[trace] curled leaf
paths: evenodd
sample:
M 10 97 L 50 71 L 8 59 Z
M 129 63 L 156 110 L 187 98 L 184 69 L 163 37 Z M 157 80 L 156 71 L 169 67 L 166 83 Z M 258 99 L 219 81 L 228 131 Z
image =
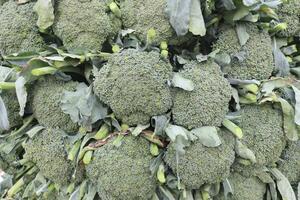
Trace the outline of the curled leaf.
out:
M 1 97 L 1 94 L 0 97 L 0 130 L 9 130 L 10 126 L 9 124 L 8 115 L 5 105 Z
M 207 147 L 216 147 L 220 145 L 221 145 L 221 141 L 218 135 L 218 132 L 216 127 L 210 126 L 202 126 L 204 127 L 197 128 L 190 131 L 190 133 L 197 137 L 202 144 Z
M 193 91 L 194 89 L 194 83 L 190 80 L 185 78 L 179 73 L 174 73 L 172 80 L 172 83 L 174 87 L 177 87 L 183 89 L 187 91 Z
M 245 25 L 241 23 L 237 23 L 236 27 L 236 31 L 239 41 L 240 45 L 243 46 L 244 46 L 250 37 L 250 36 L 247 32 L 246 27 Z
M 235 149 L 236 153 L 241 157 L 249 160 L 253 163 L 256 163 L 256 157 L 255 155 L 248 147 L 238 140 L 236 140 Z
M 201 7 L 201 3 L 200 0 L 191 0 L 190 20 L 189 25 L 189 31 L 193 33 L 194 35 L 198 35 L 203 36 L 206 34 L 206 30 L 205 23 L 202 13 Z
M 34 7 L 34 11 L 38 14 L 38 18 L 37 25 L 40 29 L 43 32 L 51 26 L 53 26 L 52 25 L 54 21 L 54 8 L 52 2 L 52 0 L 38 0 L 35 5 Z
M 27 94 L 28 96 L 26 89 L 26 85 L 25 87 L 26 82 L 25 78 L 22 76 L 18 77 L 15 83 L 17 97 L 20 107 L 20 113 L 19 111 L 20 116 L 22 116 L 24 115 L 27 99 Z

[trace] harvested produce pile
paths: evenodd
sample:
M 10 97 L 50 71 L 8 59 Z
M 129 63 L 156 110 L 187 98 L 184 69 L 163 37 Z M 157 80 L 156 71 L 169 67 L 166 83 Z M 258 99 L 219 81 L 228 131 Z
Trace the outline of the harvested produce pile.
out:
M 297 200 L 300 196 L 300 5 L 298 0 L 277 1 L 272 0 L 72 0 L 0 0 L 0 199 L 132 200 Z

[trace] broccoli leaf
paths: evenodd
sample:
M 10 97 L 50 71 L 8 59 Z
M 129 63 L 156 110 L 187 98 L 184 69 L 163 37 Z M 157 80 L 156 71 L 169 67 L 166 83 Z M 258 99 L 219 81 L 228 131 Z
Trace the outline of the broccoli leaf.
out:
M 233 188 L 230 183 L 228 179 L 226 178 L 222 183 L 224 191 L 224 195 L 225 199 L 227 199 L 228 194 L 233 194 L 234 192 Z
M 290 70 L 289 62 L 288 61 L 286 57 L 282 52 L 278 46 L 277 43 L 277 42 L 275 38 L 272 42 L 273 48 L 274 61 L 275 65 L 275 70 L 277 73 L 276 75 L 280 77 L 284 77 L 288 75 Z
M 135 127 L 137 128 L 134 128 L 133 132 L 132 130 L 132 135 L 137 136 L 144 130 L 148 128 L 150 125 L 151 124 L 143 125 L 139 124 Z
M 53 26 L 52 25 L 54 21 L 54 8 L 52 4 L 52 0 L 38 0 L 35 5 L 34 7 L 34 11 L 38 14 L 38 18 L 37 25 L 41 31 L 41 32 L 45 32 L 45 30 L 51 26 Z
M 276 168 L 272 168 L 271 170 L 270 168 L 270 172 L 275 176 L 278 190 L 280 193 L 282 197 L 282 199 L 287 200 L 296 200 L 296 196 L 290 183 L 286 177 L 277 169 Z
M 26 85 L 25 87 L 26 82 L 25 78 L 23 76 L 19 76 L 21 77 L 18 77 L 15 83 L 16 89 L 17 98 L 20 106 L 20 113 L 19 111 L 20 116 L 22 116 L 24 115 L 27 99 L 27 94 L 28 96 L 26 89 Z
M 174 141 L 175 143 L 176 137 L 180 135 L 181 136 L 186 140 L 188 140 L 188 130 L 187 130 L 184 128 L 180 126 L 174 125 L 169 124 L 165 129 L 165 131 L 168 136 L 171 140 L 173 143 Z
M 241 23 L 237 23 L 236 27 L 236 31 L 239 41 L 239 42 L 241 46 L 245 45 L 250 37 L 248 33 L 247 32 L 245 25 Z
M 235 150 L 237 154 L 238 155 L 243 158 L 246 159 L 250 160 L 252 163 L 256 163 L 256 157 L 254 153 L 245 145 L 237 139 L 236 142 L 235 146 Z
M 1 97 L 1 94 L 0 97 L 0 130 L 9 130 L 10 126 L 9 124 L 8 115 L 5 105 Z
M 172 193 L 171 193 L 167 187 L 163 186 L 159 186 L 159 189 L 162 194 L 166 199 L 171 200 L 175 200 L 175 198 Z
M 246 16 L 250 13 L 250 9 L 248 7 L 244 6 L 241 5 L 236 11 L 233 15 L 233 16 L 232 20 L 235 21 L 236 21 L 240 20 Z
M 64 113 L 69 114 L 73 122 L 86 127 L 91 129 L 91 125 L 97 121 L 106 117 L 107 113 L 107 108 L 99 102 L 95 95 L 92 92 L 92 87 L 87 87 L 84 83 L 80 83 L 77 87 L 75 92 L 71 92 L 67 91 L 64 92 L 61 101 L 61 108 Z
M 151 118 L 151 123 L 152 127 L 155 127 L 154 132 L 155 135 L 157 135 L 161 136 L 163 133 L 163 131 L 169 122 L 170 118 L 170 117 L 166 115 L 163 115 L 159 116 L 155 116 Z
M 3 172 L 1 172 L 0 185 L 0 193 L 3 194 L 8 191 L 5 191 L 13 186 L 13 176 L 10 175 Z
M 204 127 L 197 128 L 190 131 L 190 134 L 194 135 L 204 146 L 209 147 L 216 147 L 220 145 L 221 145 L 221 141 L 218 135 L 218 131 L 217 131 L 216 127 L 210 126 L 202 126 Z
M 190 16 L 191 4 L 191 0 L 167 0 L 167 4 L 166 13 L 167 13 L 169 17 L 170 23 L 175 30 L 175 31 L 179 37 L 180 36 L 184 35 L 188 32 L 189 26 Z
M 258 0 L 243 0 L 243 4 L 246 6 L 252 6 L 257 3 L 258 3 Z
M 294 115 L 295 119 L 294 120 L 297 125 L 300 125 L 300 90 L 294 86 L 292 86 L 293 90 L 294 90 L 296 103 L 295 106 L 295 117 Z
M 177 73 L 174 73 L 172 80 L 172 83 L 174 87 L 177 87 L 183 89 L 187 91 L 193 91 L 194 89 L 194 84 L 191 80 L 184 78 L 181 74 Z
M 198 35 L 203 36 L 206 34 L 206 30 L 205 23 L 202 13 L 201 7 L 201 3 L 200 0 L 191 0 L 190 20 L 189 23 L 189 31 L 193 33 L 194 35 Z
M 273 78 L 275 79 L 271 79 L 263 82 L 261 88 L 261 90 L 264 94 L 265 95 L 271 94 L 274 89 L 287 87 L 291 85 L 293 81 L 291 79 L 287 78 Z
M 38 133 L 44 129 L 46 128 L 42 126 L 36 126 L 34 127 L 25 133 L 30 137 L 28 138 L 32 138 Z
M 231 0 L 221 0 L 222 3 L 226 10 L 232 10 L 236 9 L 236 7 L 233 1 Z

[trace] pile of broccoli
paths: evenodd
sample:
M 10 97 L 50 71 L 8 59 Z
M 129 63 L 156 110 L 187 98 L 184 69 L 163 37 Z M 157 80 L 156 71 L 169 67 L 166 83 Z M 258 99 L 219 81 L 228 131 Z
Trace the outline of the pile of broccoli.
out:
M 133 136 L 125 136 L 119 147 L 113 144 L 113 141 L 110 141 L 105 145 L 95 151 L 93 161 L 86 167 L 87 175 L 95 184 L 100 198 L 104 200 L 120 199 L 138 199 L 147 200 L 154 194 L 156 186 L 156 179 L 151 175 L 149 167 L 152 159 L 152 157 L 149 151 L 149 144 L 144 138 L 136 138 Z
M 279 2 L 248 1 L 148 0 L 62 0 L 58 1 L 32 0 L 0 0 L 0 196 L 5 199 L 150 200 L 210 200 L 263 200 L 275 197 L 294 200 L 300 186 L 300 145 L 299 141 L 300 69 L 300 2 L 296 1 Z
M 172 101 L 171 92 L 167 82 L 171 79 L 172 71 L 172 67 L 169 62 L 163 60 L 157 52 L 142 52 L 132 49 L 127 49 L 118 54 L 114 54 L 108 61 L 98 72 L 97 68 L 94 72 L 95 77 L 94 86 L 94 92 L 104 103 L 110 106 L 117 118 L 128 125 L 147 124 L 150 120 L 151 116 L 160 115 L 165 113 L 172 107 Z
M 220 50 L 221 53 L 225 53 L 229 55 L 231 59 L 231 63 L 224 67 L 224 73 L 230 78 L 249 80 L 253 79 L 260 80 L 268 79 L 271 76 L 274 69 L 274 59 L 272 53 L 272 48 L 271 39 L 267 32 L 263 30 L 259 30 L 255 24 L 245 23 L 244 25 L 249 36 L 249 38 L 245 45 L 241 45 L 235 28 L 230 26 L 225 26 L 220 28 L 220 32 L 218 36 L 218 40 L 213 44 L 213 50 Z
M 34 4 L 36 4 L 32 2 L 22 5 L 18 5 L 14 0 L 9 0 L 0 7 L 0 25 L 1 29 L 0 36 L 0 51 L 3 56 L 8 54 L 24 52 L 33 51 L 37 51 L 42 48 L 45 44 L 43 39 L 39 33 L 38 34 L 38 29 L 35 25 L 37 20 L 37 17 L 33 10 Z

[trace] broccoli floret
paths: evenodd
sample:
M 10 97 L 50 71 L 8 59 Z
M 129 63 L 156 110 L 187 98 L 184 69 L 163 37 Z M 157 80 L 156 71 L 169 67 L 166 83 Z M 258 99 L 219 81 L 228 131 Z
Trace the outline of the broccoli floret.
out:
M 247 105 L 242 108 L 241 116 L 239 119 L 239 125 L 242 129 L 244 134 L 241 140 L 250 150 L 252 150 L 256 157 L 257 165 L 273 165 L 279 158 L 285 146 L 285 136 L 283 128 L 283 124 L 282 113 L 280 110 L 272 108 L 271 105 L 266 104 L 261 106 L 257 105 Z
M 235 28 L 229 27 L 223 27 L 216 42 L 213 46 L 213 50 L 219 49 L 221 53 L 225 53 L 231 56 L 231 64 L 227 66 L 224 66 L 224 73 L 230 78 L 245 79 L 249 80 L 254 79 L 260 80 L 264 79 L 268 79 L 271 75 L 274 68 L 274 64 L 272 50 L 272 46 L 270 37 L 267 32 L 260 31 L 255 24 L 245 23 L 246 29 L 250 37 L 245 45 L 243 46 L 240 45 L 239 40 Z
M 209 61 L 204 64 L 200 64 L 195 62 L 191 62 L 185 65 L 183 70 L 180 72 L 183 77 L 192 80 L 194 84 L 194 89 L 192 92 L 176 88 L 174 94 L 174 105 L 172 109 L 173 119 L 176 124 L 184 126 L 190 129 L 203 126 L 220 126 L 228 110 L 229 102 L 231 98 L 231 88 L 227 80 L 223 77 L 219 65 Z
M 129 28 L 134 30 L 137 37 L 143 41 L 146 41 L 147 36 L 147 32 L 149 29 L 153 29 L 156 31 L 156 35 L 155 42 L 165 41 L 169 41 L 173 37 L 175 36 L 175 31 L 173 30 L 165 13 L 166 4 L 165 0 L 150 0 L 145 1 L 135 0 L 125 0 L 120 2 L 120 6 L 122 13 L 122 18 L 123 24 L 125 28 Z
M 242 200 L 240 199 L 247 200 L 260 200 L 264 199 L 264 195 L 266 192 L 266 184 L 261 181 L 258 177 L 254 176 L 249 177 L 245 177 L 238 173 L 235 172 L 231 174 L 230 175 L 228 179 L 233 190 L 233 194 L 232 195 L 228 195 L 227 199 L 230 200 Z M 216 200 L 223 200 L 225 199 L 224 194 L 222 191 L 215 199 Z
M 92 162 L 86 167 L 87 175 L 96 186 L 97 184 L 97 190 L 99 195 L 102 200 L 148 200 L 154 193 L 156 186 L 155 178 L 150 174 L 150 165 L 152 157 L 149 152 L 149 144 L 144 138 L 129 136 L 124 137 L 121 146 L 116 147 L 111 140 L 105 145 L 101 147 L 94 152 L 94 156 Z
M 45 177 L 49 179 L 55 183 L 62 185 L 66 185 L 70 181 L 74 168 L 71 162 L 67 158 L 67 154 L 66 147 L 67 143 L 64 140 L 64 132 L 58 129 L 45 129 L 39 133 L 29 140 L 23 145 L 25 150 L 24 158 L 29 160 L 36 164 L 40 171 Z
M 9 0 L 0 0 L 0 6 L 6 2 Z
M 33 94 L 32 95 L 32 107 L 33 113 L 40 124 L 50 128 L 58 128 L 70 133 L 78 131 L 78 125 L 74 123 L 71 119 L 69 115 L 65 114 L 60 107 L 61 99 L 64 91 L 75 91 L 76 87 L 78 83 L 73 81 L 67 82 L 62 81 L 58 80 L 53 77 L 48 76 L 37 81 L 32 90 Z
M 282 161 L 281 159 L 278 163 L 278 168 L 288 179 L 291 183 L 292 184 L 298 184 L 300 181 L 300 141 L 296 141 L 298 142 L 291 142 L 288 146 L 283 152 L 282 157 L 281 155 Z
M 296 1 L 290 1 L 289 3 L 285 3 L 280 6 L 277 12 L 277 13 L 279 17 L 280 21 L 285 22 L 287 25 L 287 29 L 276 34 L 279 36 L 284 37 L 300 36 L 300 2 L 295 0 Z
M 8 54 L 29 51 L 37 51 L 41 49 L 45 44 L 42 38 L 39 34 L 36 26 L 37 16 L 33 10 L 34 2 L 18 5 L 16 1 L 10 0 L 2 5 L 0 8 L 0 25 L 1 29 L 0 34 L 0 52 L 3 54 Z
M 102 67 L 99 71 L 95 70 L 94 73 L 95 77 L 94 88 L 95 93 L 101 100 L 112 108 L 117 118 L 121 119 L 123 122 L 129 125 L 144 124 L 148 123 L 151 116 L 163 114 L 171 108 L 172 104 L 172 97 L 167 82 L 170 78 L 172 71 L 171 65 L 167 62 L 161 59 L 159 53 L 155 52 L 142 52 L 134 50 L 126 50 L 111 57 L 107 64 Z
M 5 105 L 7 111 L 10 127 L 15 127 L 21 124 L 22 124 L 22 119 L 20 115 L 19 114 L 19 105 L 16 94 L 15 90 L 10 90 L 4 91 L 4 90 L 0 92 L 0 95 Z M 0 82 L 5 81 L 6 76 L 11 72 L 11 69 L 9 68 L 0 66 Z M 12 78 L 14 75 L 12 71 L 12 73 Z M 0 131 L 1 133 L 1 129 Z
M 118 32 L 122 24 L 115 18 L 107 13 L 108 6 L 105 1 L 93 0 L 87 1 L 61 0 L 56 2 L 55 7 L 55 19 L 53 27 L 54 32 L 63 42 L 64 46 L 70 50 L 78 49 L 83 50 L 101 50 L 103 43 L 108 39 L 112 39 Z
M 178 163 L 176 157 L 176 148 L 172 145 L 168 147 L 165 158 L 166 163 L 169 165 L 175 174 L 178 174 L 181 181 L 188 189 L 197 189 L 204 184 L 209 183 L 207 184 L 219 182 L 228 177 L 230 172 L 230 167 L 233 163 L 235 158 L 234 145 L 234 139 L 231 133 L 230 133 L 225 130 L 220 130 L 219 134 L 222 144 L 217 147 L 205 147 L 199 140 L 192 143 L 189 147 L 185 148 L 185 155 L 179 156 Z

